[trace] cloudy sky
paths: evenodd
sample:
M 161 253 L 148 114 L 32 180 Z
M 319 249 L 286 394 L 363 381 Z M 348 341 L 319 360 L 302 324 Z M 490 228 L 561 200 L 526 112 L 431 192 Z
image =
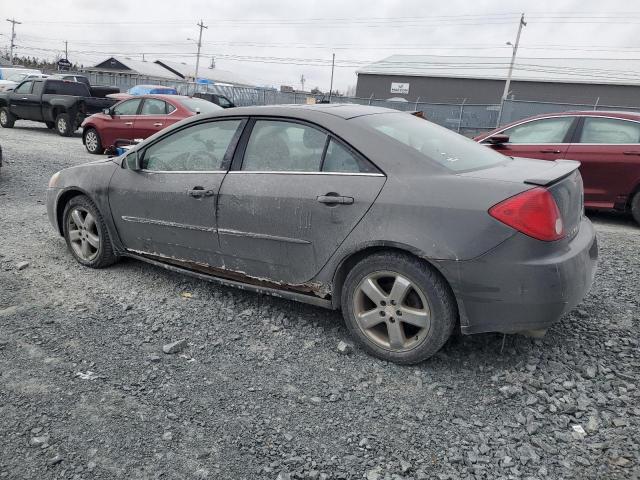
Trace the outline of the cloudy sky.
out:
M 533 1 L 469 0 L 349 0 L 238 0 L 228 1 L 182 0 L 115 0 L 92 2 L 76 0 L 30 1 L 3 1 L 3 19 L 13 17 L 23 23 L 16 27 L 16 54 L 43 57 L 54 57 L 64 51 L 64 40 L 69 41 L 69 60 L 87 65 L 96 63 L 112 55 L 151 60 L 162 58 L 195 64 L 196 42 L 198 32 L 197 23 L 201 18 L 208 27 L 203 34 L 202 65 L 208 66 L 213 56 L 217 67 L 232 71 L 260 85 L 292 85 L 300 89 L 300 77 L 304 74 L 306 90 L 317 86 L 325 90 L 329 88 L 332 52 L 336 54 L 335 87 L 343 91 L 356 83 L 356 70 L 361 66 L 392 54 L 426 54 L 446 57 L 459 55 L 506 57 L 512 52 L 505 42 L 514 41 L 521 11 L 525 13 L 528 24 L 522 35 L 519 56 L 525 58 L 545 57 L 640 58 L 640 5 L 633 11 L 635 3 L 623 0 L 540 0 Z M 8 47 L 11 24 L 4 21 L 0 28 L 0 48 Z

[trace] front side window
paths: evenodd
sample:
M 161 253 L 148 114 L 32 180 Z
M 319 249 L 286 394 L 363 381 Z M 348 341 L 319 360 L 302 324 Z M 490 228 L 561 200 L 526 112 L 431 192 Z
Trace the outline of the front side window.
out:
M 163 100 L 152 98 L 148 98 L 144 100 L 140 114 L 143 115 L 163 115 L 167 113 L 167 109 L 166 104 Z
M 371 129 L 372 133 L 385 136 L 390 142 L 394 142 L 399 148 L 408 148 L 422 156 L 426 161 L 430 161 L 456 172 L 486 168 L 510 161 L 509 158 L 481 145 L 459 134 L 413 115 L 405 113 L 383 113 L 385 114 L 366 115 L 350 120 L 361 124 Z
M 30 94 L 32 89 L 33 83 L 33 81 L 25 81 L 17 87 L 14 91 L 17 94 Z
M 514 144 L 520 144 L 563 143 L 567 133 L 574 120 L 574 117 L 558 117 L 556 118 L 551 118 L 536 120 L 509 128 L 501 133 L 509 135 L 509 143 Z
M 283 121 L 259 120 L 255 123 L 248 142 L 241 170 L 250 171 L 285 171 L 308 172 L 319 172 L 327 138 L 326 134 L 314 128 L 301 124 Z
M 178 131 L 145 149 L 142 158 L 142 169 L 152 171 L 220 171 L 223 167 L 225 156 L 242 120 L 224 120 L 194 125 Z
M 617 119 L 589 117 L 584 119 L 584 123 L 580 139 L 580 143 L 607 144 L 636 144 L 640 142 L 640 123 Z
M 136 115 L 138 110 L 139 105 L 142 99 L 132 99 L 123 102 L 115 106 L 113 110 L 114 115 Z

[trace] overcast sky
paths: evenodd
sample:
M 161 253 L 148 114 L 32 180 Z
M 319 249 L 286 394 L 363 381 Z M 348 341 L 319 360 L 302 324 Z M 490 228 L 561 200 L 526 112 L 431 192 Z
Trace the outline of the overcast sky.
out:
M 14 17 L 23 23 L 16 26 L 16 54 L 51 58 L 64 51 L 64 39 L 69 41 L 69 60 L 86 65 L 94 64 L 113 54 L 148 60 L 162 58 L 195 64 L 196 43 L 186 38 L 198 39 L 197 22 L 202 18 L 208 27 L 204 32 L 201 65 L 208 66 L 213 56 L 217 67 L 232 71 L 260 85 L 292 85 L 299 89 L 301 74 L 306 78 L 306 90 L 317 86 L 325 90 L 329 88 L 332 52 L 337 54 L 334 87 L 342 91 L 355 83 L 358 66 L 395 54 L 465 55 L 507 57 L 512 52 L 505 42 L 515 40 L 520 13 L 525 12 L 528 23 L 522 34 L 519 57 L 591 57 L 640 58 L 640 6 L 627 0 L 514 0 L 507 2 L 500 0 L 387 0 L 383 1 L 359 0 L 241 0 L 225 1 L 185 0 L 115 0 L 92 2 L 73 0 L 2 1 L 2 19 Z M 0 47 L 8 47 L 11 24 L 4 21 L 0 27 Z

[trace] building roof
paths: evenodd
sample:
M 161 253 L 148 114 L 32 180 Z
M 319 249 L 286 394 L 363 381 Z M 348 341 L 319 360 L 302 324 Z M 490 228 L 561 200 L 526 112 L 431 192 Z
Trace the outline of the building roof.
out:
M 199 79 L 205 79 L 217 83 L 223 83 L 246 86 L 253 86 L 252 83 L 233 72 L 216 68 L 209 68 L 206 66 L 200 65 L 198 76 Z M 156 60 L 156 64 L 163 67 L 183 78 L 189 77 L 193 79 L 195 76 L 195 66 L 183 62 L 179 62 L 162 60 Z
M 128 73 L 136 73 L 143 76 L 167 80 L 181 80 L 181 77 L 154 62 L 138 60 L 125 57 L 115 56 L 107 59 L 99 63 L 93 67 L 88 68 L 85 70 L 97 70 L 102 71 L 107 70 Z
M 552 58 L 524 58 L 518 57 L 515 63 L 512 79 L 516 81 L 526 81 L 564 83 L 612 84 L 623 85 L 640 85 L 640 59 Z M 364 74 L 436 77 L 504 80 L 508 72 L 510 57 L 483 57 L 416 55 L 393 55 L 359 69 L 356 73 Z

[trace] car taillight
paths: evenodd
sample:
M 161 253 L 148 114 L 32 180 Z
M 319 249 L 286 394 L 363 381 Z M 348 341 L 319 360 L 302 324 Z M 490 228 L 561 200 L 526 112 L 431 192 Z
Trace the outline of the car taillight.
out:
M 509 198 L 495 205 L 489 209 L 489 214 L 493 217 L 505 224 L 533 238 L 544 241 L 554 241 L 564 238 L 565 234 L 562 218 L 556 202 L 549 191 L 541 187 L 536 187 Z

